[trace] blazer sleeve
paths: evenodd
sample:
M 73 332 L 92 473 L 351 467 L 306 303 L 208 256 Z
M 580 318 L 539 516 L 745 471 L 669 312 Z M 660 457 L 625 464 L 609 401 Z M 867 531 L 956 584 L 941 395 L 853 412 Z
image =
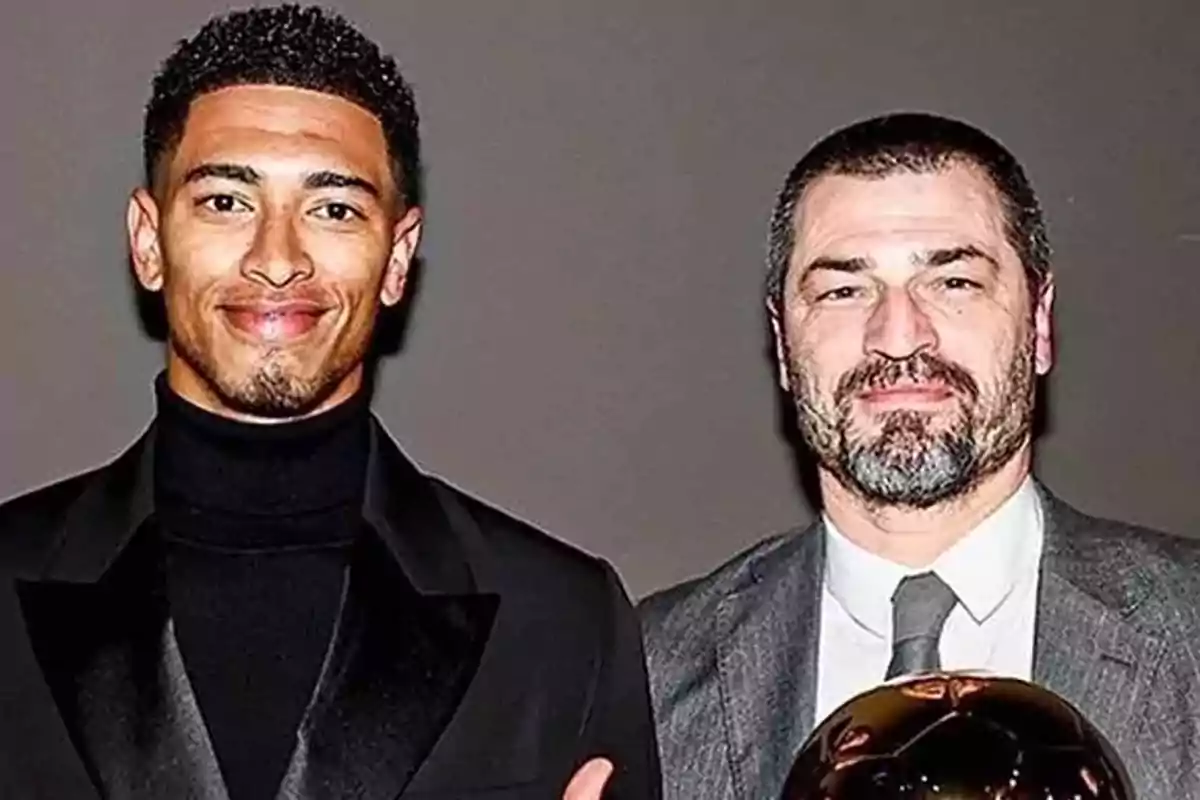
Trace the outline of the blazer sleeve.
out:
M 601 652 L 595 690 L 589 714 L 585 723 L 580 766 L 589 758 L 600 756 L 613 761 L 615 771 L 607 784 L 604 800 L 660 800 L 663 794 L 660 764 L 639 622 L 631 602 L 614 570 L 605 562 L 606 601 L 602 616 Z

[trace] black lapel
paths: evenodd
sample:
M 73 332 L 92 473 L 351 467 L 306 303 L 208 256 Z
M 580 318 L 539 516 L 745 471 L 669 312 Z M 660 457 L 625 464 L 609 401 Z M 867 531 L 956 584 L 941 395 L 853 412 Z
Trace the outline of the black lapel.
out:
M 374 425 L 363 514 L 373 532 L 354 562 L 334 637 L 280 794 L 289 798 L 360 797 L 393 799 L 400 793 L 451 720 L 479 664 L 500 599 L 479 591 L 460 531 L 450 523 L 429 481 L 402 455 L 377 421 Z M 113 797 L 179 797 L 226 800 L 225 788 L 178 652 L 161 588 L 153 536 L 138 536 L 153 512 L 153 426 L 110 466 L 92 474 L 51 531 L 58 544 L 44 566 L 29 569 L 17 587 L 31 644 L 69 735 L 94 779 Z
M 144 434 L 112 463 L 90 475 L 83 489 L 64 511 L 55 535 L 59 543 L 52 558 L 34 578 L 75 583 L 96 582 L 116 560 L 153 513 L 153 461 L 155 430 L 152 424 Z
M 452 524 L 429 479 L 401 452 L 378 421 L 373 419 L 363 512 L 365 520 L 378 534 L 412 585 L 422 594 L 469 594 L 478 591 L 476 570 L 479 566 L 469 559 L 464 539 L 467 532 Z
M 204 800 L 227 800 L 223 784 L 173 637 L 159 575 L 153 537 L 140 537 L 97 582 L 25 581 L 17 585 L 29 637 L 63 720 L 94 782 L 103 788 L 104 796 L 131 800 L 182 797 Z
M 364 800 L 395 800 L 409 783 L 451 721 L 478 668 L 498 606 L 497 595 L 477 592 L 458 531 L 452 528 L 429 483 L 376 426 L 369 472 L 365 515 L 375 534 L 367 534 L 356 551 L 334 640 L 313 701 L 302 724 L 296 750 L 278 797 L 317 800 L 352 797 Z
M 0 773 L 5 779 L 0 785 L 0 797 L 43 797 L 100 800 L 92 780 L 80 760 L 25 632 L 25 621 L 14 586 L 4 586 L 0 594 L 0 630 L 4 630 L 4 680 L 0 688 Z
M 57 711 L 57 730 L 64 732 L 80 758 L 63 770 L 84 770 L 108 798 L 194 797 L 203 800 L 226 800 L 176 647 L 161 593 L 155 591 L 156 574 L 148 537 L 137 537 L 153 510 L 152 466 L 154 426 L 108 466 L 80 479 L 82 488 L 64 506 L 39 535 L 57 542 L 44 563 L 26 567 L 14 587 L 29 645 L 53 702 L 43 704 L 49 714 Z M 146 547 L 130 547 L 132 541 L 146 543 Z

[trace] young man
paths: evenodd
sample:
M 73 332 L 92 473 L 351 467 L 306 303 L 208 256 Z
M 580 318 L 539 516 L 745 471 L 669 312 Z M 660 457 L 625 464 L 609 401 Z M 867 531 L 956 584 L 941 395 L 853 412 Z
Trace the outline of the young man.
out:
M 765 541 L 705 577 L 652 597 L 644 603 L 644 627 L 668 798 L 675 800 L 754 800 L 778 796 L 793 757 L 812 728 L 847 699 L 894 676 L 932 669 L 981 669 L 1036 681 L 1077 705 L 1111 740 L 1127 766 L 1141 800 L 1200 798 L 1200 543 L 1083 515 L 1031 477 L 1035 384 L 1052 366 L 1051 312 L 1054 290 L 1043 214 L 1021 167 L 1007 150 L 982 132 L 956 121 L 914 113 L 866 120 L 834 133 L 810 150 L 787 177 L 771 225 L 768 306 L 776 337 L 781 384 L 794 401 L 800 428 L 816 459 L 823 512 L 816 525 Z
M 110 465 L 26 495 L 0 509 L 0 700 L 0 797 L 123 798 L 560 798 L 576 768 L 595 755 L 617 764 L 608 797 L 658 798 L 660 782 L 639 632 L 632 608 L 612 568 L 416 470 L 370 412 L 363 380 L 370 342 L 381 308 L 400 302 L 420 235 L 418 122 L 411 91 L 391 59 L 344 20 L 319 10 L 286 6 L 233 13 L 213 20 L 171 55 L 156 78 L 145 118 L 145 185 L 134 190 L 128 209 L 129 242 L 138 283 L 163 298 L 167 323 L 166 369 L 156 382 L 157 414 L 146 434 Z

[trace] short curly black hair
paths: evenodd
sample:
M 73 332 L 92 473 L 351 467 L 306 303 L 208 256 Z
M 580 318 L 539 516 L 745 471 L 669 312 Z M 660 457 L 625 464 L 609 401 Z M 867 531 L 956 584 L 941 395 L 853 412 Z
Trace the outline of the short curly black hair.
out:
M 1007 237 L 1022 262 L 1032 298 L 1036 301 L 1047 280 L 1052 256 L 1044 213 L 1034 190 L 1020 162 L 1001 142 L 964 121 L 922 112 L 896 112 L 858 121 L 835 131 L 818 141 L 793 167 L 777 197 L 769 227 L 767 270 L 767 295 L 778 309 L 782 309 L 783 285 L 794 248 L 797 207 L 806 188 L 822 176 L 839 175 L 876 179 L 904 173 L 932 173 L 963 162 L 981 169 L 997 191 L 1004 216 Z
M 143 140 L 143 166 L 147 186 L 153 187 L 163 160 L 181 140 L 191 102 L 199 96 L 228 86 L 258 84 L 287 86 L 308 89 L 342 97 L 366 109 L 380 120 L 389 148 L 395 182 L 406 205 L 420 205 L 420 162 L 419 119 L 412 90 L 401 74 L 395 62 L 342 16 L 315 6 L 283 5 L 234 11 L 210 20 L 191 38 L 180 42 L 156 75 L 145 113 Z

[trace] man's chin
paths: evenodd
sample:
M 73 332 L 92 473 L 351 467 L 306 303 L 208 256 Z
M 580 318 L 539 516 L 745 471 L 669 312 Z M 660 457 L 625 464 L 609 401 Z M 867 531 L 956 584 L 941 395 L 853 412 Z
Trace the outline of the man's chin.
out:
M 932 446 L 945 437 L 951 426 L 908 425 L 902 426 L 891 426 L 885 425 L 847 431 L 842 440 L 852 449 L 864 449 L 879 452 L 895 451 L 899 453 L 919 451 Z
M 858 441 L 868 442 L 883 439 L 893 435 L 901 434 L 907 437 L 915 437 L 938 438 L 963 427 L 965 420 L 960 410 L 952 408 L 933 410 L 915 410 L 911 409 L 895 410 L 877 414 L 858 416 L 852 421 L 852 426 L 847 429 L 847 436 Z
M 324 394 L 298 382 L 273 380 L 269 382 L 260 380 L 239 384 L 224 392 L 223 401 L 227 406 L 241 414 L 265 419 L 282 420 L 308 415 L 324 401 Z
M 951 426 L 933 425 L 917 425 L 911 423 L 906 425 L 894 425 L 867 432 L 855 432 L 843 439 L 842 453 L 870 453 L 873 460 L 880 464 L 902 471 L 927 460 L 933 455 L 945 450 L 951 442 L 962 438 L 952 434 Z
M 840 482 L 870 503 L 924 509 L 957 496 L 968 489 L 976 477 L 970 459 L 950 449 L 939 448 L 915 450 L 907 447 L 877 448 L 843 453 L 836 467 Z
M 268 353 L 252 358 L 224 361 L 226 368 L 212 371 L 208 382 L 224 405 L 242 414 L 275 418 L 283 418 L 305 414 L 309 407 L 320 403 L 323 382 L 306 370 L 289 353 Z
M 230 342 L 225 363 L 236 365 L 236 371 L 245 374 L 258 370 L 271 369 L 297 370 L 303 362 L 313 360 L 320 352 L 315 341 L 308 340 L 274 341 L 247 339 L 235 339 Z

